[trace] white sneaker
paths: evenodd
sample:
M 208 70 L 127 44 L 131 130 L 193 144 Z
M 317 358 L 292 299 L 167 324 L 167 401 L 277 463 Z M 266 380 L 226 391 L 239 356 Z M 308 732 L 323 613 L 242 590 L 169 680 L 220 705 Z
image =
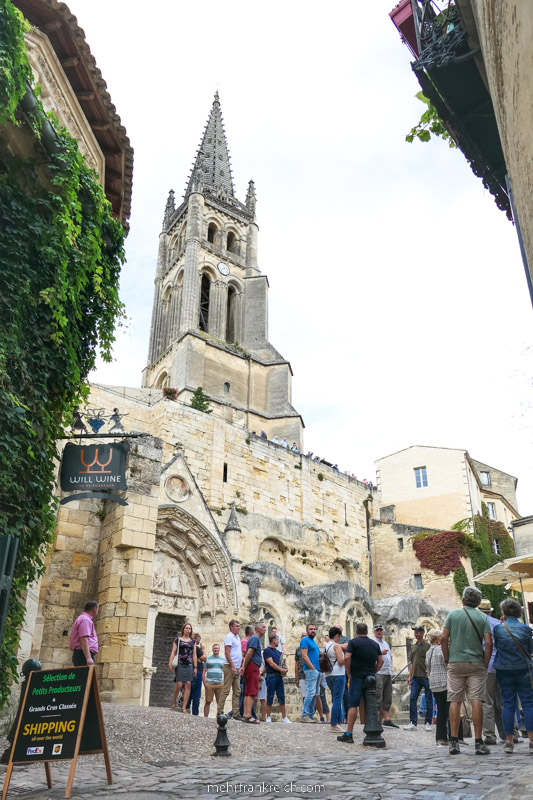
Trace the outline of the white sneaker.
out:
M 292 724 L 290 719 L 288 717 L 284 717 L 282 720 L 283 724 L 284 723 Z M 270 721 L 268 718 L 267 721 Z
M 405 725 L 404 724 L 403 729 L 408 730 L 417 730 L 417 725 L 416 725 L 411 722 L 407 725 Z
M 432 727 L 431 723 L 426 723 L 425 726 L 425 730 L 428 731 L 432 731 Z
M 266 719 L 267 724 L 268 723 L 271 723 L 272 721 L 270 716 L 269 715 Z

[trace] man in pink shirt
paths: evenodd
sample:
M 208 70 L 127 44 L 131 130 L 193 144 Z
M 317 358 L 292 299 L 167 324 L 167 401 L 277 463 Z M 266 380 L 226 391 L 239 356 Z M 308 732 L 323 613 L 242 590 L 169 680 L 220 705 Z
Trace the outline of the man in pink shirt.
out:
M 94 620 L 98 614 L 99 607 L 97 601 L 88 601 L 85 606 L 84 612 L 75 620 L 70 637 L 70 648 L 73 652 L 72 658 L 72 662 L 74 666 L 94 665 L 94 658 L 98 650 L 98 641 L 94 624 Z

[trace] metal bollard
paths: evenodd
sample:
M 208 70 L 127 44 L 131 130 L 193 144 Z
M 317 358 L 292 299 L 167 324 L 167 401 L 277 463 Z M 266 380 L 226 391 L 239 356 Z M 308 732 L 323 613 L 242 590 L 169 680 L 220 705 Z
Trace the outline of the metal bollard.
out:
M 383 728 L 379 720 L 379 716 L 376 698 L 376 676 L 370 675 L 365 678 L 363 685 L 366 715 L 366 721 L 363 730 L 366 735 L 363 741 L 363 746 L 368 746 L 382 748 L 386 747 L 386 743 L 382 736 Z
M 230 743 L 226 728 L 228 717 L 224 714 L 217 714 L 217 724 L 218 728 L 217 732 L 217 736 L 214 744 L 216 751 L 213 755 L 216 756 L 232 756 L 229 751 Z

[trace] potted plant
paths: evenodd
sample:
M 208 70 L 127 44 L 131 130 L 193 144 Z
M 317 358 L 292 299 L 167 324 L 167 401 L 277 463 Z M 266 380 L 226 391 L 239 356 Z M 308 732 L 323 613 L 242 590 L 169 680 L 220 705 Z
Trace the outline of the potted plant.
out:
M 177 400 L 178 392 L 177 388 L 173 388 L 165 386 L 162 390 L 163 396 L 167 399 L 175 401 Z

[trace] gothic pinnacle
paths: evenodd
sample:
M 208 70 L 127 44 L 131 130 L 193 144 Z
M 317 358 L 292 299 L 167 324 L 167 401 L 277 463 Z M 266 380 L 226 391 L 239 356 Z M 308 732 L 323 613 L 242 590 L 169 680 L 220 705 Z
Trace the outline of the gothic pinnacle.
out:
M 256 200 L 255 187 L 254 181 L 250 179 L 248 186 L 247 194 L 246 199 L 246 206 L 255 217 Z
M 165 208 L 163 224 L 165 228 L 168 225 L 173 214 L 175 210 L 174 190 L 170 189 Z
M 235 503 L 232 503 L 229 517 L 225 527 L 224 532 L 233 531 L 241 532 L 241 528 L 239 524 L 236 512 L 236 508 Z

